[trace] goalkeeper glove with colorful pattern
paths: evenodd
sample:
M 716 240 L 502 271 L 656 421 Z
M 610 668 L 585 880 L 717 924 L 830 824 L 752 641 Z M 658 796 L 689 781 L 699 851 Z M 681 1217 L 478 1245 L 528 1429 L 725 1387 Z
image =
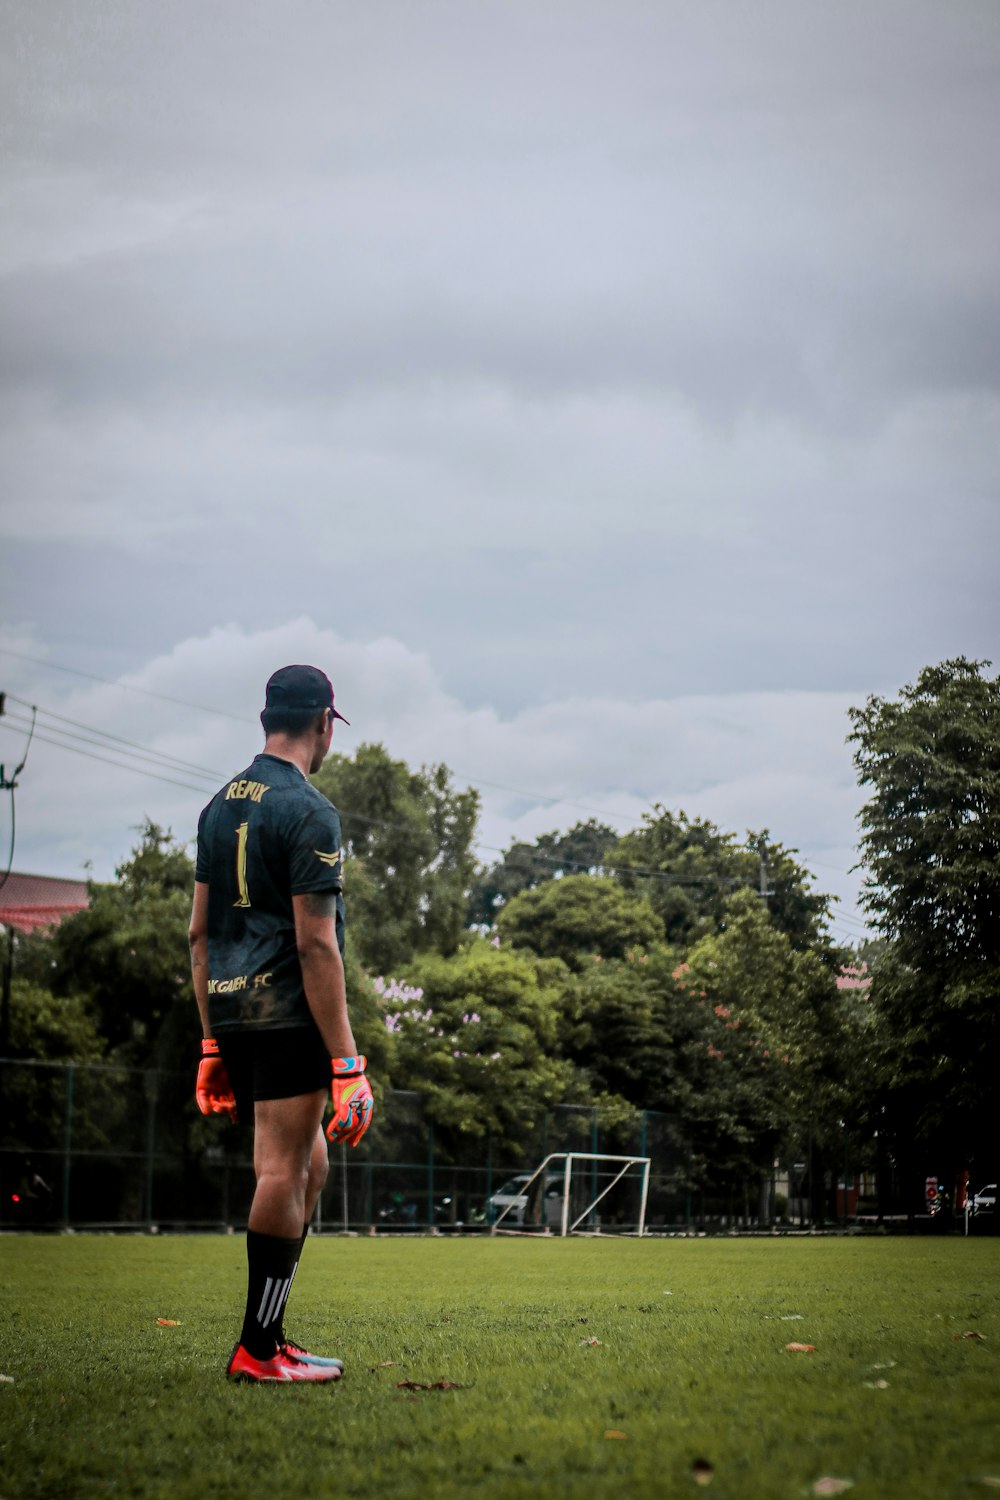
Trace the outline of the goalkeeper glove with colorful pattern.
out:
M 345 1143 L 355 1148 L 370 1124 L 374 1106 L 373 1094 L 365 1074 L 368 1059 L 362 1056 L 331 1059 L 333 1076 L 331 1088 L 333 1114 L 325 1132 L 330 1143 Z

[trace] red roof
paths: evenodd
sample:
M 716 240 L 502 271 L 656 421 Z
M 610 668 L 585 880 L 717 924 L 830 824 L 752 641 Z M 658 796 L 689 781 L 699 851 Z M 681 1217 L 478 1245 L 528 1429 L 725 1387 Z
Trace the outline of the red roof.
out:
M 68 916 L 86 908 L 88 904 L 88 893 L 86 881 L 11 872 L 0 888 L 0 924 L 28 934 L 36 929 L 57 925 Z

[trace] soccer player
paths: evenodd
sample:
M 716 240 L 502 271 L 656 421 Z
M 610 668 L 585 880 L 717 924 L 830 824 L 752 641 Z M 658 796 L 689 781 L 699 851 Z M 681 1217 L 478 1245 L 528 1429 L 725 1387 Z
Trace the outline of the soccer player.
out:
M 284 1333 L 284 1309 L 314 1209 L 328 1172 L 328 1150 L 321 1123 L 331 1092 L 334 1112 L 326 1133 L 329 1140 L 357 1145 L 372 1118 L 373 1098 L 348 1015 L 342 957 L 344 942 L 340 821 L 335 807 L 307 781 L 328 753 L 337 712 L 330 680 L 316 667 L 292 664 L 274 673 L 266 686 L 264 751 L 217 793 L 199 818 L 195 887 L 189 937 L 194 987 L 204 1033 L 195 1097 L 203 1114 L 222 1113 L 253 1124 L 255 1183 L 247 1234 L 248 1287 L 244 1324 L 226 1369 L 229 1377 L 256 1382 L 333 1382 L 342 1375 L 342 1361 L 308 1353 Z

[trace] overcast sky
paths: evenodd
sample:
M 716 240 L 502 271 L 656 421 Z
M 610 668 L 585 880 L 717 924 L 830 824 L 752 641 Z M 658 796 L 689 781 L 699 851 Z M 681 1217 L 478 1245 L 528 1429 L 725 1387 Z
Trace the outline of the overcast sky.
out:
M 330 672 L 351 727 L 337 731 L 341 750 L 375 739 L 412 764 L 442 760 L 484 793 L 483 851 L 597 814 L 625 829 L 655 802 L 798 846 L 821 888 L 842 896 L 840 933 L 857 932 L 856 811 L 846 709 L 953 654 L 996 658 L 1000 369 L 1000 8 L 991 0 L 724 0 L 367 0 L 209 0 L 197 8 L 167 0 L 0 0 L 5 232 L 0 250 L 3 470 L 0 689 L 51 712 L 205 767 L 181 788 L 35 741 L 17 793 L 17 870 L 108 876 L 147 814 L 189 838 L 209 785 L 252 758 L 264 679 L 286 660 L 316 661 Z M 23 725 L 0 719 L 0 754 L 9 768 L 24 749 Z M 10 798 L 0 799 L 0 856 L 5 867 Z

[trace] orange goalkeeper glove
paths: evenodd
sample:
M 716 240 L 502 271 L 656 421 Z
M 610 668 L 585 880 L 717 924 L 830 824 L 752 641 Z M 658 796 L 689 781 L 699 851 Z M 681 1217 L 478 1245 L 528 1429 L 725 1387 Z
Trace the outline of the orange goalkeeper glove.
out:
M 209 1115 L 216 1113 L 227 1114 L 233 1123 L 237 1120 L 236 1102 L 223 1059 L 220 1055 L 217 1041 L 213 1038 L 203 1038 L 201 1045 L 202 1055 L 198 1069 L 195 1094 L 197 1106 L 202 1114 Z
M 365 1074 L 367 1059 L 363 1056 L 331 1059 L 333 1076 L 331 1087 L 333 1114 L 325 1132 L 330 1143 L 346 1143 L 355 1148 L 370 1124 L 374 1106 L 373 1094 Z

